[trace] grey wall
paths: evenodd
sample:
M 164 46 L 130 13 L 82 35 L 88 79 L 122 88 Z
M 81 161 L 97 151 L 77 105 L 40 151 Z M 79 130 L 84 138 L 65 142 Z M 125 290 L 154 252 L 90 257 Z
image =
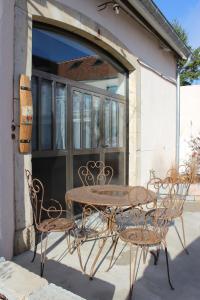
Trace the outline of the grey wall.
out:
M 14 0 L 1 0 L 0 3 L 0 105 L 1 103 L 0 110 L 0 256 L 4 256 L 8 258 L 12 257 L 13 247 L 14 220 L 13 185 L 13 143 L 11 139 L 11 127 L 13 107 L 12 103 L 13 91 L 12 89 L 13 85 L 13 40 L 14 4 Z

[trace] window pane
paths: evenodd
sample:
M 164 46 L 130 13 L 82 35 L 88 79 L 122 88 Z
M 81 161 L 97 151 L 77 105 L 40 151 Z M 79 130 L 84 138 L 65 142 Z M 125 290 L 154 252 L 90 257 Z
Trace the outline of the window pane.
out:
M 41 114 L 40 118 L 41 130 L 41 146 L 42 150 L 48 150 L 52 148 L 52 86 L 50 81 L 46 80 L 42 80 L 41 87 Z
M 77 92 L 73 92 L 73 138 L 74 148 L 76 149 L 80 149 L 81 147 L 81 93 Z
M 96 148 L 100 146 L 99 144 L 100 142 L 100 98 L 94 96 L 93 99 L 93 123 L 94 121 L 93 128 L 93 147 Z
M 33 178 L 39 178 L 42 182 L 44 185 L 45 190 L 44 197 L 44 202 L 46 207 L 50 207 L 54 203 L 49 199 L 55 199 L 59 202 L 63 209 L 66 209 L 65 198 L 64 196 L 66 192 L 66 157 L 51 157 L 47 158 L 41 157 L 43 158 L 33 158 L 32 161 L 32 168 Z M 43 218 L 49 218 L 45 213 L 42 217 Z
M 105 56 L 102 56 L 97 49 L 81 40 L 75 35 L 70 34 L 70 35 L 53 32 L 49 30 L 40 28 L 33 28 L 33 33 L 32 37 L 33 43 L 32 51 L 33 55 L 33 68 L 58 75 L 72 80 L 77 81 L 106 90 L 114 94 L 119 94 L 125 96 L 126 90 L 126 73 L 120 65 Z
M 124 152 L 116 152 L 112 153 L 106 153 L 105 156 L 105 164 L 112 167 L 113 169 L 113 175 L 112 179 L 111 184 L 125 184 L 125 159 Z
M 118 145 L 118 103 L 114 101 L 112 101 L 112 126 L 111 124 L 112 130 L 112 147 L 117 147 Z
M 56 149 L 65 149 L 66 147 L 66 86 L 62 84 L 57 83 L 56 86 Z
M 119 103 L 119 147 L 123 147 L 124 145 L 124 131 L 125 115 L 125 105 L 121 103 Z
M 110 147 L 110 118 L 111 114 L 109 113 L 111 112 L 110 109 L 110 100 L 106 100 L 104 103 L 104 146 L 108 147 L 109 145 Z
M 91 148 L 91 99 L 92 99 L 91 95 L 84 94 L 83 111 L 83 147 L 86 148 Z
M 32 136 L 32 149 L 33 151 L 37 149 L 37 116 L 37 106 L 38 88 L 38 81 L 36 77 L 34 76 L 33 76 L 31 81 L 32 87 L 32 92 L 33 110 L 33 119 Z

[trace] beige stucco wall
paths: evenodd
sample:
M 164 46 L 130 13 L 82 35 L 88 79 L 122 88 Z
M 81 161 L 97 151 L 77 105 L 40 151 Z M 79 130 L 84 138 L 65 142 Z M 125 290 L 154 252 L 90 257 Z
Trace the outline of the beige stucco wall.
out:
M 4 256 L 11 259 L 13 252 L 14 219 L 14 191 L 13 174 L 14 170 L 13 161 L 13 142 L 11 138 L 11 128 L 13 108 L 13 100 L 12 102 L 13 94 L 13 31 L 14 9 L 14 0 L 8 0 L 6 1 L 0 1 L 0 102 L 1 106 L 0 111 L 0 184 L 0 256 Z
M 192 85 L 190 86 L 182 86 L 180 89 L 180 160 L 181 164 L 183 161 L 188 160 L 191 153 L 188 143 L 193 135 L 194 139 L 195 137 L 200 135 L 200 119 L 199 115 L 200 109 L 200 85 Z
M 140 168 L 141 172 L 141 183 L 144 184 L 148 181 L 150 175 L 149 170 L 155 170 L 157 176 L 165 176 L 166 172 L 171 166 L 175 165 L 175 155 L 176 133 L 176 84 L 164 79 L 145 67 L 141 67 L 141 143 L 140 147 L 141 155 L 141 164 Z
M 84 15 L 88 17 L 96 23 L 101 24 L 124 44 L 128 52 L 135 56 L 137 59 L 141 59 L 146 62 L 153 67 L 158 71 L 171 78 L 175 78 L 176 74 L 176 69 L 174 57 L 171 52 L 166 52 L 161 49 L 160 42 L 151 34 L 144 29 L 140 25 L 124 12 L 121 10 L 119 15 L 116 15 L 113 13 L 112 6 L 108 6 L 108 8 L 100 12 L 97 11 L 97 6 L 103 2 L 100 0 L 84 0 L 84 6 L 82 0 L 59 0 L 58 2 L 65 4 L 69 7 L 73 8 L 78 11 L 81 11 Z
M 14 89 L 15 121 L 19 126 L 19 98 L 18 82 L 21 72 L 31 76 L 32 38 L 32 20 L 37 20 L 57 26 L 81 35 L 97 44 L 119 60 L 129 71 L 129 184 L 136 184 L 145 183 L 151 167 L 162 171 L 162 166 L 168 165 L 169 161 L 173 160 L 175 151 L 175 140 L 173 136 L 169 141 L 156 130 L 155 120 L 158 118 L 159 127 L 164 129 L 171 127 L 174 131 L 176 102 L 175 97 L 175 85 L 163 78 L 165 76 L 175 81 L 176 65 L 174 54 L 170 52 L 165 52 L 161 49 L 159 41 L 123 12 L 117 17 L 110 8 L 101 12 L 97 12 L 97 6 L 101 2 L 94 0 L 84 0 L 84 6 L 82 0 L 63 0 L 58 2 L 51 0 L 17 0 L 15 10 L 15 44 L 14 53 L 15 57 L 14 66 Z M 15 189 L 16 219 L 15 250 L 17 254 L 29 247 L 32 236 L 32 220 L 26 181 L 24 174 L 24 168 L 31 169 L 31 155 L 22 155 L 18 153 L 18 139 L 15 143 Z M 137 59 L 146 63 L 158 71 L 157 74 L 141 66 Z M 157 140 L 162 139 L 156 144 L 149 136 L 153 130 Z M 167 118 L 166 109 L 162 108 L 168 102 L 170 118 Z M 161 154 L 163 165 L 159 164 L 157 157 Z M 166 117 L 162 118 L 163 109 Z M 155 122 L 149 121 L 150 116 Z M 169 135 L 169 130 L 165 130 L 166 134 Z

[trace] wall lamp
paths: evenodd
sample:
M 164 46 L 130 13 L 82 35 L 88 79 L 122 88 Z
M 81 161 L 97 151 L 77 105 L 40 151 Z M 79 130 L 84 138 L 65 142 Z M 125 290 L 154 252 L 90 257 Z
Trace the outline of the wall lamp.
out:
M 98 11 L 101 11 L 105 9 L 110 5 L 112 5 L 113 11 L 116 12 L 114 13 L 118 15 L 120 11 L 120 7 L 118 3 L 115 2 L 117 1 L 109 1 L 105 2 L 97 6 L 98 7 Z

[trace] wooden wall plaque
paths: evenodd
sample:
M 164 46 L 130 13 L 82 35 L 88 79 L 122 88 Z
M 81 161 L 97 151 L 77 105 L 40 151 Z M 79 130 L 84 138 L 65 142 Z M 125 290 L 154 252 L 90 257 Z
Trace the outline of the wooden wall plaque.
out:
M 19 85 L 20 92 L 19 90 L 20 96 L 20 118 L 19 139 L 19 147 L 20 153 L 27 153 L 31 152 L 31 142 L 32 132 L 33 112 L 32 98 L 31 87 L 31 83 L 29 77 L 23 74 L 21 75 L 20 76 L 20 87 Z

